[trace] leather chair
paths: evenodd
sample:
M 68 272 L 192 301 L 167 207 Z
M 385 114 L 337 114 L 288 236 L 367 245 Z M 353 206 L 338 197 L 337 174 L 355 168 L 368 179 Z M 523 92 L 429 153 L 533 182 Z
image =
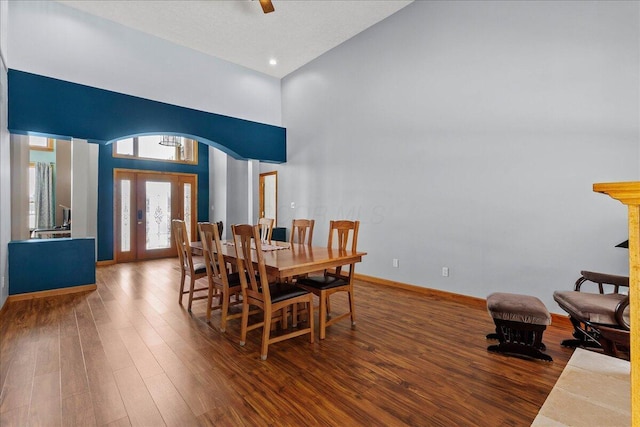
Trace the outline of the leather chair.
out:
M 587 271 L 582 271 L 581 276 L 576 282 L 573 291 L 555 291 L 553 297 L 560 307 L 567 312 L 574 327 L 573 339 L 563 340 L 562 345 L 568 347 L 583 347 L 602 348 L 605 354 L 628 359 L 630 320 L 628 288 L 629 290 L 629 278 L 625 276 L 614 275 Z

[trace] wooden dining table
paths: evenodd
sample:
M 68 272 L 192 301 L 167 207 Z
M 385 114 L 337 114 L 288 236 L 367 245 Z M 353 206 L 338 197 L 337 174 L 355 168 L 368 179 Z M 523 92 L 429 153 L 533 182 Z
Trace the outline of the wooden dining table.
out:
M 268 275 L 281 280 L 285 278 L 361 262 L 366 252 L 333 249 L 324 247 L 273 241 L 269 244 L 263 244 L 263 253 Z M 225 260 L 235 267 L 236 261 L 235 249 L 233 241 L 222 241 L 222 249 Z M 192 248 L 201 251 L 201 242 L 192 242 Z M 273 249 L 276 245 L 279 249 Z

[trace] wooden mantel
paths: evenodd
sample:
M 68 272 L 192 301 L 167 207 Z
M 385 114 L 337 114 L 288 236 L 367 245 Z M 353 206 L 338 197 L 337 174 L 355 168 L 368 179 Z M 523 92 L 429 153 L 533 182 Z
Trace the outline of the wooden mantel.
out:
M 636 427 L 640 426 L 640 350 L 640 295 L 640 182 L 617 182 L 613 183 L 597 183 L 593 185 L 593 191 L 606 194 L 628 206 L 629 250 L 630 312 L 631 338 L 630 342 L 631 352 L 631 398 L 632 426 Z

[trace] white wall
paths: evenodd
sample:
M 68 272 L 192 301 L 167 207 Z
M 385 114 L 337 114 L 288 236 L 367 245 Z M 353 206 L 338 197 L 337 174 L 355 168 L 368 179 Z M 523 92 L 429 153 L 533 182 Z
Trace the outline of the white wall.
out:
M 626 208 L 605 196 L 591 192 L 593 182 L 638 180 L 640 59 L 639 2 L 505 2 L 416 2 L 283 79 L 283 123 L 288 133 L 288 163 L 279 167 L 279 216 L 285 225 L 295 216 L 316 218 L 315 243 L 324 242 L 329 219 L 348 218 L 361 219 L 359 248 L 369 253 L 357 268 L 358 273 L 484 298 L 494 290 L 538 295 L 553 312 L 561 312 L 551 297 L 555 289 L 570 289 L 582 268 L 621 274 L 628 272 L 627 251 L 613 246 L 627 237 Z M 444 265 L 450 269 L 450 277 L 440 275 Z M 399 268 L 392 268 L 392 258 L 399 258 Z
M 227 171 L 228 155 L 220 150 L 209 146 L 209 189 L 217 189 L 227 188 Z M 224 226 L 222 239 L 227 235 L 229 224 L 227 217 L 227 191 L 214 191 L 210 197 L 209 216 L 209 222 L 215 222 L 222 221 Z
M 11 170 L 10 183 L 10 208 L 5 210 L 11 214 L 11 227 L 10 240 L 24 240 L 30 238 L 30 231 L 28 211 L 29 211 L 29 170 L 30 158 L 29 137 L 25 135 L 16 135 L 10 135 L 10 166 L 7 171 Z M 0 210 L 4 212 L 5 208 Z
M 276 125 L 281 124 L 280 83 L 278 79 L 223 61 L 77 10 L 53 1 L 11 1 L 9 5 L 10 22 L 9 31 L 10 68 L 34 73 L 186 107 Z
M 98 157 L 99 147 L 95 144 L 90 144 L 86 140 L 78 139 L 73 139 L 71 151 L 72 174 L 71 196 L 72 218 L 71 236 L 75 238 L 88 237 L 92 237 L 97 238 L 97 197 L 98 169 Z M 96 247 L 96 259 L 97 257 L 97 245 Z
M 7 22 L 8 2 L 0 1 L 0 206 L 6 207 L 10 205 L 10 157 L 9 134 L 7 128 L 7 66 L 5 62 L 7 59 Z M 7 275 L 8 271 L 7 260 L 8 255 L 7 246 L 10 239 L 11 229 L 11 222 L 10 209 L 0 209 L 0 308 L 4 305 L 8 294 Z

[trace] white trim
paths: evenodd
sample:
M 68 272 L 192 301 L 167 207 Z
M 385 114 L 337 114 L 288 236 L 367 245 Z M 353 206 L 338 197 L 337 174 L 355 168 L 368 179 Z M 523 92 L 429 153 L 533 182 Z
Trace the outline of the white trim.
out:
M 2 64 L 3 68 L 5 72 L 8 72 L 8 68 L 6 64 L 6 61 L 3 54 L 1 48 L 0 51 L 0 61 Z

